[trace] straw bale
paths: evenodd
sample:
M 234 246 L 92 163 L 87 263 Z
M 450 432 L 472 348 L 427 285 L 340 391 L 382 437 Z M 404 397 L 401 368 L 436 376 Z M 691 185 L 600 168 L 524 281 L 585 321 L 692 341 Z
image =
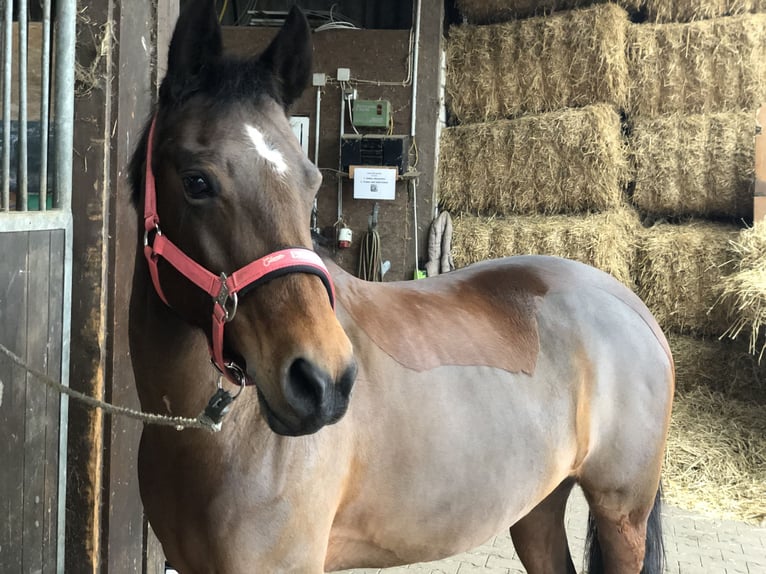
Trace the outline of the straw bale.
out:
M 737 239 L 731 242 L 738 271 L 724 279 L 722 287 L 722 303 L 732 309 L 732 324 L 725 334 L 732 338 L 737 338 L 743 333 L 748 333 L 749 350 L 761 359 L 766 351 L 766 222 L 757 222 L 753 228 L 742 231 Z
M 758 524 L 766 519 L 766 405 L 736 400 L 701 387 L 677 393 L 672 415 L 663 474 L 666 501 L 673 505 L 722 518 L 745 520 Z
M 634 164 L 635 182 L 633 201 L 643 211 L 654 215 L 748 217 L 752 212 L 752 180 L 754 176 L 754 116 L 746 111 L 722 113 L 685 115 L 678 114 L 656 117 L 639 117 L 634 120 L 629 141 L 630 153 Z
M 582 7 L 601 2 L 606 0 L 457 0 L 456 4 L 465 18 L 473 24 L 485 24 L 501 22 L 519 18 L 524 18 L 536 15 L 544 15 L 552 12 Z M 617 0 L 616 3 L 628 10 L 638 11 L 641 7 L 645 0 Z
M 632 287 L 631 269 L 635 256 L 634 238 L 640 225 L 637 215 L 631 210 L 614 210 L 609 212 L 584 216 L 514 216 L 503 218 L 487 218 L 465 215 L 455 218 L 453 238 L 453 255 L 458 268 L 481 260 L 521 254 L 539 254 L 565 257 L 595 266 L 611 274 L 623 283 Z
M 766 0 L 644 0 L 645 10 L 649 20 L 655 22 L 688 22 L 725 16 L 738 15 L 762 11 L 766 10 Z
M 748 333 L 750 350 L 761 358 L 766 350 L 766 343 L 763 339 L 764 328 L 766 328 L 766 265 L 751 269 L 737 272 L 724 279 L 722 290 L 722 298 L 732 310 L 734 321 L 724 334 L 736 339 L 743 332 Z
M 707 390 L 722 394 L 729 398 L 758 405 L 766 406 L 766 362 L 761 362 L 749 352 L 746 344 L 728 339 L 705 338 L 669 333 L 667 338 L 672 351 L 675 364 L 676 386 L 679 393 L 687 393 L 701 387 Z
M 748 270 L 760 266 L 766 265 L 766 221 L 759 221 L 754 223 L 753 227 L 743 229 L 737 237 L 731 241 L 731 245 L 736 257 L 737 269 L 741 271 Z
M 629 84 L 625 47 L 628 18 L 625 10 L 613 4 L 605 4 L 555 15 L 486 26 L 461 25 L 451 27 L 447 47 L 447 91 L 450 110 L 460 123 L 467 123 L 514 117 L 524 113 L 538 113 L 569 107 L 579 107 L 595 103 L 609 103 L 623 109 L 627 102 Z
M 716 336 L 722 335 L 730 325 L 729 310 L 719 302 L 722 292 L 722 279 L 734 270 L 733 255 L 729 241 L 737 237 L 738 227 L 707 222 L 692 222 L 681 224 L 662 223 L 641 231 L 638 237 L 638 249 L 635 274 L 639 294 L 664 329 L 684 333 L 710 334 Z
M 514 119 L 443 129 L 440 147 L 439 177 L 441 202 L 450 211 L 490 214 L 520 214 L 601 211 L 617 207 L 626 202 L 623 192 L 624 182 L 629 178 L 626 148 L 622 135 L 619 115 L 610 106 L 601 104 L 579 109 L 571 109 Z
M 680 24 L 634 24 L 629 27 L 627 36 L 630 85 L 629 112 L 635 115 L 654 115 L 677 112 L 688 113 L 704 113 L 755 109 L 766 96 L 766 14 L 755 14 Z

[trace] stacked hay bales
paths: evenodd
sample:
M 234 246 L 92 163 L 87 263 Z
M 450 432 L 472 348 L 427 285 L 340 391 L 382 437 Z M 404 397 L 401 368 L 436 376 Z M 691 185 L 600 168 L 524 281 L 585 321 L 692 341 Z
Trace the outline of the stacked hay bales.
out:
M 766 365 L 760 368 L 745 343 L 718 340 L 725 333 L 758 332 L 766 322 L 766 297 L 763 289 L 766 255 L 756 267 L 742 230 L 742 218 L 750 218 L 755 106 L 766 99 L 766 13 L 766 0 L 643 0 L 606 4 L 503 23 L 506 18 L 583 6 L 588 2 L 567 0 L 532 3 L 522 0 L 460 1 L 470 23 L 496 22 L 487 26 L 467 25 L 451 28 L 448 46 L 448 103 L 454 125 L 442 133 L 439 176 L 442 205 L 456 214 L 453 247 L 458 266 L 483 259 L 521 253 L 537 253 L 574 258 L 605 270 L 638 291 L 669 335 L 677 367 L 678 390 L 665 471 L 670 501 L 685 507 L 757 522 L 765 517 L 763 418 L 766 407 Z M 628 13 L 640 9 L 647 22 L 631 24 Z
M 568 257 L 600 267 L 632 286 L 630 271 L 635 254 L 632 229 L 639 224 L 636 216 L 627 210 L 626 185 L 631 176 L 619 110 L 627 105 L 629 81 L 624 47 L 629 20 L 625 9 L 613 4 L 599 4 L 582 10 L 484 26 L 466 25 L 451 29 L 448 47 L 448 92 L 452 116 L 461 124 L 442 131 L 439 174 L 441 203 L 446 209 L 466 215 L 458 219 L 453 237 L 456 261 L 463 265 L 482 259 L 522 253 L 535 253 Z M 463 9 L 486 10 L 480 19 L 474 10 L 472 18 L 480 21 L 495 20 L 507 9 L 515 13 L 532 7 L 519 2 L 467 3 Z M 549 8 L 560 9 L 587 2 L 551 2 Z
M 766 0 L 644 0 L 642 4 L 650 21 L 666 23 L 673 22 L 688 22 L 742 14 L 766 11 Z
M 752 182 L 754 174 L 753 118 L 750 112 L 724 112 L 708 114 L 686 114 L 676 113 L 663 116 L 637 117 L 631 120 L 631 156 L 634 166 L 635 184 L 632 201 L 642 212 L 656 216 L 677 216 L 746 218 L 752 215 Z
M 729 310 L 721 305 L 716 305 L 722 294 L 722 279 L 733 271 L 731 241 L 738 237 L 739 229 L 735 226 L 699 221 L 681 225 L 673 224 L 659 224 L 640 232 L 638 242 L 638 253 L 634 270 L 639 295 L 651 310 L 664 330 L 679 333 L 693 333 L 719 336 L 730 322 Z
M 445 208 L 452 211 L 499 214 L 578 213 L 616 208 L 625 203 L 623 190 L 629 176 L 619 114 L 611 106 L 600 104 L 573 110 L 569 109 L 516 119 L 464 125 L 445 130 L 441 142 L 440 184 L 441 200 Z
M 495 218 L 469 215 L 465 214 L 454 218 L 453 253 L 456 266 L 461 267 L 476 261 L 513 255 L 522 253 L 561 256 L 580 261 L 599 268 L 611 274 L 626 285 L 633 286 L 632 270 L 635 265 L 633 243 L 640 223 L 634 211 L 627 209 L 617 209 L 602 213 L 583 216 L 568 215 L 548 216 L 538 215 Z
M 629 115 L 651 116 L 670 113 L 705 113 L 744 110 L 754 111 L 766 94 L 766 13 L 675 24 L 636 24 L 629 27 L 627 32 L 628 44 L 627 49 L 630 81 Z
M 518 18 L 523 18 L 587 6 L 603 0 L 457 0 L 456 4 L 465 18 L 473 24 L 487 24 L 507 21 Z M 645 0 L 618 0 L 617 4 L 630 11 L 638 11 L 642 6 Z
M 628 67 L 624 49 L 628 24 L 627 12 L 614 4 L 604 4 L 573 12 L 485 26 L 466 25 L 452 28 L 447 49 L 447 88 L 450 110 L 459 122 L 468 123 L 515 117 L 521 114 L 533 114 L 596 103 L 607 103 L 622 109 L 627 103 L 629 88 Z

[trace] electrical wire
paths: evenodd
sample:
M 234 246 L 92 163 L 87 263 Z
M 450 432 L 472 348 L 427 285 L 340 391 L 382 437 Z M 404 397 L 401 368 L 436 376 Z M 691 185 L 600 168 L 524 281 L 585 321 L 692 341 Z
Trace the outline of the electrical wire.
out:
M 229 0 L 224 0 L 222 9 L 220 11 L 218 19 L 219 23 L 221 23 L 228 7 Z

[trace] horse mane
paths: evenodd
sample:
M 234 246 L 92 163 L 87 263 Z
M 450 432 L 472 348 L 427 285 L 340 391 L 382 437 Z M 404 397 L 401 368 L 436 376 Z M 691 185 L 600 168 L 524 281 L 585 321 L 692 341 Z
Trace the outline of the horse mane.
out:
M 159 103 L 155 105 L 143 128 L 141 136 L 129 162 L 128 171 L 128 179 L 131 190 L 131 202 L 137 207 L 143 191 L 146 150 L 150 125 L 154 116 L 177 110 L 197 95 L 204 97 L 213 110 L 223 108 L 244 100 L 254 100 L 263 96 L 268 96 L 285 108 L 285 103 L 275 75 L 257 58 L 241 58 L 230 56 L 222 56 L 211 66 L 204 68 L 200 74 L 181 83 L 166 77 L 161 84 L 159 95 Z M 162 130 L 160 121 L 158 131 Z

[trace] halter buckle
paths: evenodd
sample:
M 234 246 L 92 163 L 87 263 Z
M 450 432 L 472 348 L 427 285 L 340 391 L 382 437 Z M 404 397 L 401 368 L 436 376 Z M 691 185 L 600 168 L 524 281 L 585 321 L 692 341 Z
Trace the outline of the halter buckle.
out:
M 238 306 L 238 296 L 236 292 L 231 293 L 227 284 L 227 278 L 226 274 L 222 272 L 220 275 L 220 279 L 221 287 L 218 294 L 214 299 L 223 311 L 223 318 L 224 322 L 230 322 L 235 317 Z M 231 301 L 231 309 L 226 305 Z

